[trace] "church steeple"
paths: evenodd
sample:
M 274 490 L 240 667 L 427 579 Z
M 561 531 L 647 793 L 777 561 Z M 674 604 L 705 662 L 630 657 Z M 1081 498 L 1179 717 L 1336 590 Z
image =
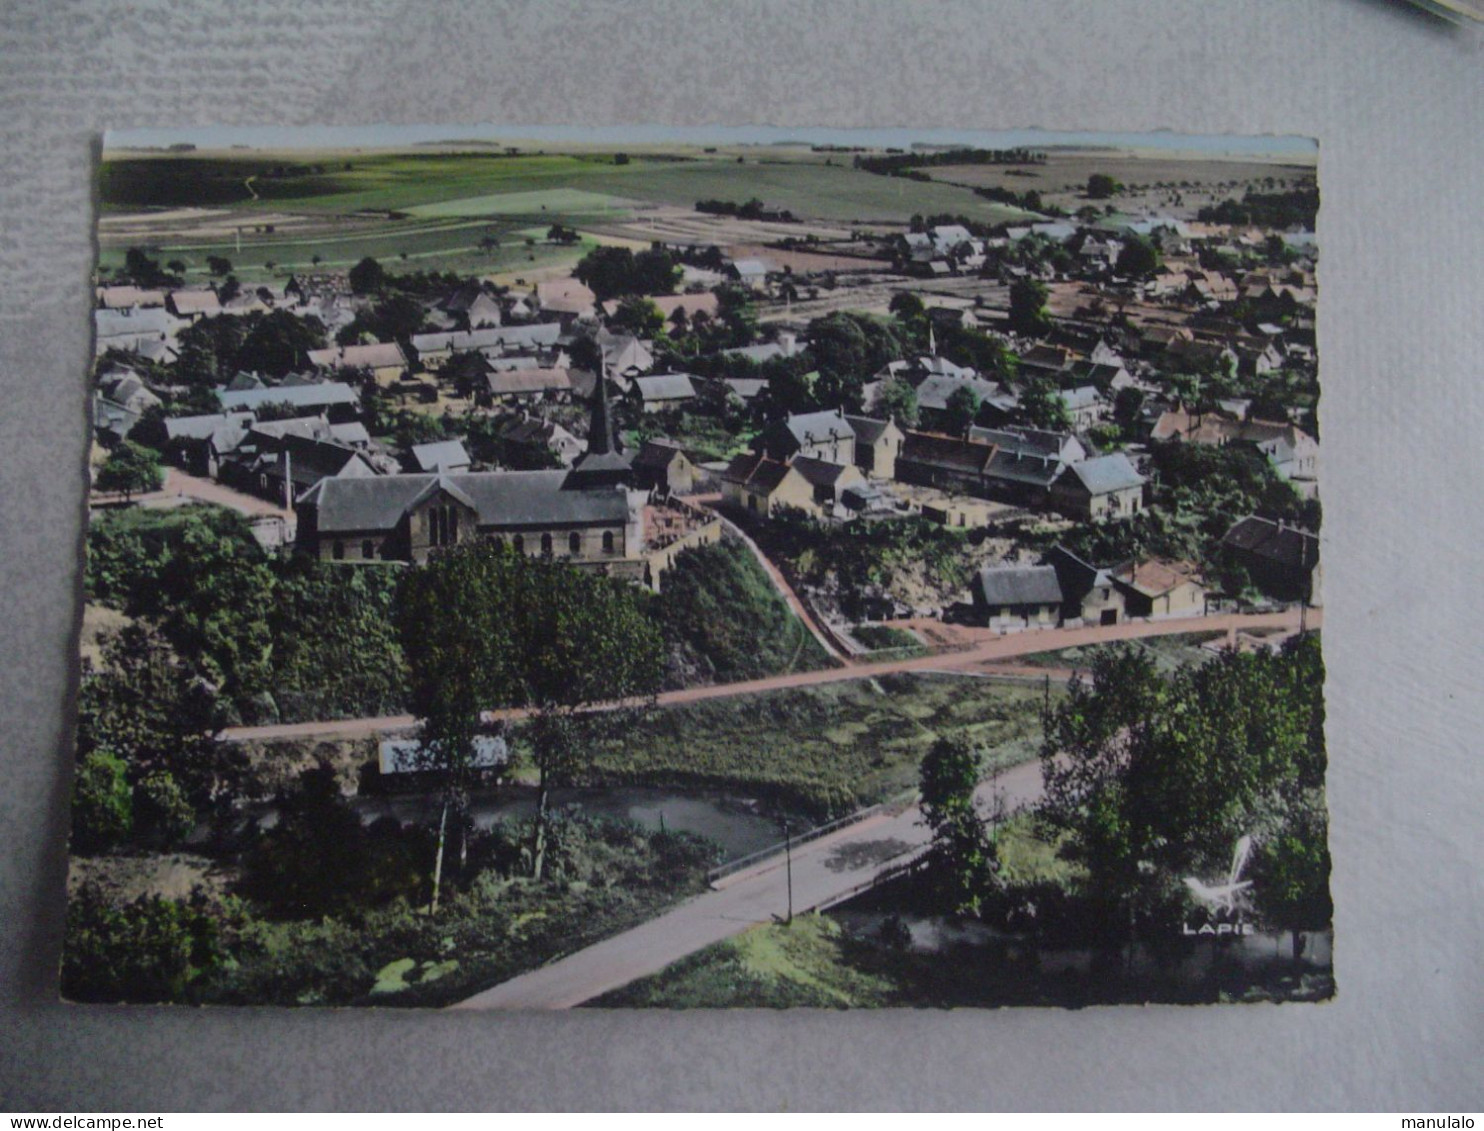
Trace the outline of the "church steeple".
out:
M 576 460 L 563 486 L 570 489 L 584 489 L 626 484 L 633 475 L 629 458 L 623 455 L 613 427 L 608 399 L 607 378 L 607 366 L 605 361 L 600 367 L 594 388 L 587 451 Z
M 620 451 L 613 430 L 608 399 L 607 374 L 607 359 L 601 362 L 594 389 L 587 451 L 587 455 L 610 454 Z

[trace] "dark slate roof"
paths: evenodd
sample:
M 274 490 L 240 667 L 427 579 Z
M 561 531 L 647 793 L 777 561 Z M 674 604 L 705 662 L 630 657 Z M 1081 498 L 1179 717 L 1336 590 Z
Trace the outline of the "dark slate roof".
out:
M 853 465 L 843 465 L 807 457 L 799 457 L 792 462 L 792 466 L 813 486 L 833 487 L 848 470 L 854 470 Z
M 977 585 L 986 604 L 993 605 L 1038 605 L 1059 604 L 1064 600 L 1056 570 L 1049 566 L 1000 566 L 983 568 L 978 575 Z
M 163 422 L 167 440 L 187 439 L 208 440 L 221 429 L 245 430 L 251 422 L 250 414 L 238 412 L 230 414 L 224 413 L 168 418 Z
M 1094 458 L 1072 465 L 1070 471 L 1092 495 L 1106 494 L 1113 491 L 1142 486 L 1144 480 L 1124 453 L 1117 452 L 1109 455 Z
M 474 508 L 481 526 L 512 527 L 624 522 L 628 514 L 628 493 L 619 489 L 563 490 L 568 471 L 544 471 L 395 475 L 358 479 L 325 479 L 305 494 L 300 503 L 317 506 L 320 533 L 389 530 L 395 528 L 405 512 L 427 493 L 442 488 Z
M 358 396 L 350 386 L 339 382 L 326 382 L 320 384 L 296 386 L 279 386 L 239 390 L 218 390 L 218 397 L 225 411 L 237 409 L 253 411 L 266 404 L 286 403 L 297 408 L 344 404 L 358 405 Z
M 412 446 L 410 453 L 414 462 L 424 471 L 432 472 L 442 468 L 448 469 L 467 468 L 470 463 L 470 457 L 460 440 L 446 440 Z
M 633 460 L 633 466 L 657 469 L 666 469 L 677 456 L 684 455 L 684 449 L 673 441 L 652 439 L 645 442 Z
M 722 475 L 722 479 L 770 494 L 779 486 L 790 470 L 790 465 L 755 453 L 744 453 L 733 458 Z
M 793 415 L 786 420 L 785 426 L 800 447 L 816 442 L 841 438 L 854 438 L 854 432 L 850 424 L 840 410 L 835 410 Z
M 946 410 L 949 400 L 958 389 L 967 388 L 978 394 L 981 402 L 1000 394 L 1002 390 L 996 383 L 976 378 L 934 375 L 924 380 L 917 388 L 917 400 L 920 408 L 938 411 Z
M 858 442 L 868 445 L 875 443 L 891 424 L 890 420 L 878 420 L 861 416 L 847 415 L 845 418 L 854 432 Z
M 1112 571 L 1094 566 L 1059 544 L 1046 553 L 1045 564 L 1056 569 L 1067 592 L 1085 591 L 1097 585 L 1108 583 Z
M 1223 544 L 1242 550 L 1282 566 L 1298 569 L 1312 568 L 1318 561 L 1319 549 L 1317 536 L 1296 527 L 1257 516 L 1250 516 L 1235 523 L 1223 538 Z
M 997 448 L 988 464 L 986 475 L 997 480 L 1047 487 L 1067 466 L 1054 457 L 1024 454 Z
M 1025 456 L 1037 456 L 1059 460 L 1073 438 L 1071 434 L 1039 429 L 1015 427 L 1005 428 L 989 428 L 974 426 L 969 429 L 969 438 L 976 442 L 995 445 L 1004 451 Z
M 663 401 L 695 398 L 696 394 L 691 375 L 683 373 L 636 377 L 633 383 L 637 386 L 643 401 Z
M 996 450 L 993 445 L 976 443 L 940 434 L 908 431 L 899 456 L 899 460 L 982 474 L 989 465 Z

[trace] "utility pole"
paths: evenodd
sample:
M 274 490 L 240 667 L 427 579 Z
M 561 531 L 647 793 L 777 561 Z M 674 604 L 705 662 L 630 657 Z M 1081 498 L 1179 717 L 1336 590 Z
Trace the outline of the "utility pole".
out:
M 792 874 L 791 869 L 791 831 L 787 817 L 780 819 L 785 837 L 786 867 L 787 902 L 787 912 L 785 923 L 791 925 L 793 914 Z

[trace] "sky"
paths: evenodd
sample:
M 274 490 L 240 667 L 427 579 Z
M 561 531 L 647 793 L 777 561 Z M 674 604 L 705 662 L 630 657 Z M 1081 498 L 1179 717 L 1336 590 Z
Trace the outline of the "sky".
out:
M 914 143 L 998 148 L 1094 145 L 1200 151 L 1214 155 L 1289 154 L 1302 161 L 1318 154 L 1314 139 L 1290 136 L 1196 135 L 1166 131 L 1119 133 L 1076 132 L 1029 129 L 990 131 L 939 129 L 830 129 L 757 126 L 711 127 L 628 126 L 591 127 L 486 125 L 399 125 L 395 126 L 134 128 L 107 131 L 104 150 L 191 144 L 206 150 L 239 146 L 268 149 L 388 148 L 440 141 L 497 141 L 505 143 L 632 144 L 687 143 L 705 145 L 779 144 L 783 142 L 905 148 Z

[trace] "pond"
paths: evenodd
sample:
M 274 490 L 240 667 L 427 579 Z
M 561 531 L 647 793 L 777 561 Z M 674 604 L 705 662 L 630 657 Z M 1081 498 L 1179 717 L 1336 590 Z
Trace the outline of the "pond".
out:
M 777 819 L 754 799 L 710 793 L 690 793 L 656 788 L 620 787 L 601 789 L 553 789 L 551 807 L 555 811 L 631 821 L 646 829 L 685 832 L 708 838 L 720 846 L 728 862 L 781 842 Z M 435 793 L 353 797 L 348 800 L 366 825 L 388 815 L 405 824 L 436 824 L 440 814 L 440 798 Z M 498 821 L 529 821 L 535 814 L 535 796 L 530 790 L 506 791 L 495 797 L 475 797 L 470 804 L 475 826 L 486 830 Z M 271 828 L 277 819 L 276 809 L 271 805 L 253 809 L 253 817 L 260 828 Z M 792 814 L 789 819 L 796 834 L 811 826 Z

